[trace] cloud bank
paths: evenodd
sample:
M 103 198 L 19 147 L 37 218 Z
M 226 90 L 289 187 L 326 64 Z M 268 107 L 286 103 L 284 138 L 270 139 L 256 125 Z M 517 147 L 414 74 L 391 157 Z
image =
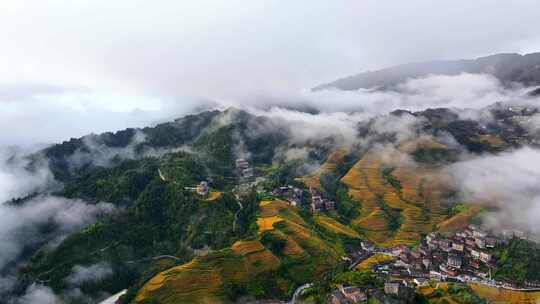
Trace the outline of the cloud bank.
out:
M 54 186 L 54 178 L 44 163 L 40 162 L 32 172 L 26 169 L 29 163 L 25 156 L 27 156 L 27 151 L 15 148 L 0 148 L 0 204 L 10 199 L 24 196 L 33 192 L 41 191 Z
M 539 186 L 540 180 L 540 150 L 527 147 L 495 155 L 487 155 L 460 162 L 454 165 L 450 169 L 468 201 L 485 205 L 489 207 L 497 207 L 496 211 L 488 212 L 484 218 L 489 226 L 499 229 L 505 227 L 540 233 L 540 190 Z
M 23 206 L 15 206 L 4 204 L 0 205 L 0 270 L 9 263 L 15 261 L 25 246 L 30 246 L 43 243 L 45 241 L 54 241 L 82 228 L 91 223 L 99 216 L 114 211 L 114 206 L 107 203 L 100 203 L 93 205 L 88 204 L 78 199 L 74 200 L 59 197 L 49 196 L 38 196 L 25 203 Z M 53 235 L 45 235 L 39 230 L 46 224 L 56 227 L 55 231 Z

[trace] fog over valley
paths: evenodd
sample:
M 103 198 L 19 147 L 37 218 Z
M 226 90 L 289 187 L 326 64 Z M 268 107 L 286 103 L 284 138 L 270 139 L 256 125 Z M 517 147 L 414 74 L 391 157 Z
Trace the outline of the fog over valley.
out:
M 253 2 L 179 1 L 99 1 L 82 5 L 65 1 L 27 1 L 8 3 L 0 12 L 0 33 L 6 42 L 0 50 L 0 197 L 0 303 L 17 304 L 41 303 L 255 303 L 260 300 L 293 303 L 359 303 L 373 299 L 379 303 L 486 303 L 513 303 L 502 294 L 517 292 L 531 303 L 540 301 L 540 263 L 540 45 L 538 3 L 526 0 L 505 4 L 488 1 L 368 1 L 353 3 L 262 1 Z M 431 289 L 420 278 L 433 282 L 449 280 L 445 287 Z

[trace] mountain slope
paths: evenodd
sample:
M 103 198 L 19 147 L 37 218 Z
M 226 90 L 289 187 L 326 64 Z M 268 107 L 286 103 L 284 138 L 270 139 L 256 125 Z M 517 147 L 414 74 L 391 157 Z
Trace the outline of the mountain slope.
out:
M 154 127 L 87 136 L 55 145 L 31 156 L 35 161 L 28 169 L 47 161 L 54 177 L 64 185 L 39 194 L 80 200 L 89 205 L 108 202 L 115 210 L 97 217 L 94 223 L 58 239 L 52 244 L 41 243 L 25 250 L 25 254 L 9 267 L 18 281 L 10 296 L 21 296 L 30 285 L 41 284 L 49 287 L 67 303 L 93 303 L 71 298 L 74 288 L 93 299 L 101 299 L 103 292 L 114 293 L 129 287 L 127 298 L 139 303 L 172 301 L 225 302 L 241 297 L 288 299 L 296 287 L 342 271 L 342 258 L 358 247 L 361 239 L 368 239 L 380 246 L 415 245 L 425 233 L 439 229 L 450 231 L 467 224 L 480 209 L 476 208 L 457 208 L 463 212 L 455 214 L 451 207 L 461 202 L 440 169 L 459 160 L 460 153 L 471 155 L 494 153 L 528 145 L 537 146 L 539 136 L 520 125 L 538 115 L 538 110 L 497 104 L 484 109 L 494 119 L 488 122 L 461 118 L 453 109 L 430 109 L 418 112 L 398 111 L 356 123 L 346 148 L 334 138 L 317 134 L 299 142 L 297 130 L 277 117 L 258 116 L 238 110 L 204 112 Z M 101 265 L 111 266 L 106 278 L 73 286 L 70 279 L 77 269 L 93 269 Z M 337 202 L 335 210 L 312 211 L 308 186 L 316 187 L 327 197 Z M 257 180 L 240 178 L 235 159 L 247 156 Z M 303 197 L 291 205 L 277 190 L 285 186 L 299 187 Z M 211 197 L 200 196 L 193 188 L 203 180 L 208 181 Z M 58 228 L 46 222 L 40 229 L 39 239 Z M 7 202 L 14 207 L 23 206 L 34 196 Z M 297 156 L 300 149 L 302 158 L 287 159 L 288 153 Z M 413 122 L 403 134 L 403 122 Z
M 492 75 L 505 85 L 510 85 L 513 81 L 528 86 L 540 85 L 540 53 L 532 53 L 527 55 L 513 54 L 498 54 L 470 60 L 438 61 L 424 62 L 405 64 L 387 68 L 381 70 L 365 72 L 350 76 L 325 84 L 319 85 L 313 89 L 317 90 L 333 88 L 343 90 L 374 89 L 393 89 L 399 84 L 410 78 L 420 78 L 431 74 L 448 75 L 456 75 L 462 73 L 469 73 L 478 74 L 483 73 Z
M 339 237 L 331 232 L 318 227 L 310 216 L 302 217 L 296 208 L 281 200 L 261 201 L 258 216 L 258 223 L 275 218 L 269 225 L 259 225 L 259 232 L 257 236 L 247 239 L 236 241 L 231 247 L 202 257 L 198 257 L 188 263 L 174 267 L 158 274 L 144 284 L 135 297 L 135 303 L 213 303 L 234 301 L 241 297 L 285 298 L 290 296 L 295 287 L 317 278 L 337 267 L 341 262 L 340 258 L 344 253 Z

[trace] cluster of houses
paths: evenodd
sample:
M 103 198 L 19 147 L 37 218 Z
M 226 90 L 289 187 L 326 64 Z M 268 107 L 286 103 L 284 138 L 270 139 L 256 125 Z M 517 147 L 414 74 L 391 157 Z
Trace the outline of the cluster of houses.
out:
M 236 159 L 236 168 L 238 175 L 242 178 L 248 179 L 254 177 L 254 171 L 253 167 L 251 167 L 248 161 L 242 158 L 238 158 L 240 159 Z
M 247 160 L 242 158 L 240 158 L 235 161 L 237 174 L 240 178 L 241 184 L 237 187 L 240 192 L 246 192 L 241 190 L 247 190 L 243 188 L 249 188 L 253 186 L 257 186 L 260 184 L 257 180 L 253 183 L 248 182 L 255 177 L 254 170 Z M 270 194 L 274 196 L 282 197 L 291 203 L 292 206 L 298 206 L 304 201 L 304 190 L 300 188 L 289 185 L 285 186 L 282 186 L 271 191 Z M 310 206 L 312 211 L 326 211 L 335 209 L 336 205 L 336 202 L 325 197 L 321 191 L 314 187 L 309 187 L 310 202 L 311 200 Z M 262 190 L 258 191 L 262 193 Z
M 376 299 L 378 303 L 397 303 L 394 301 L 389 302 L 388 296 L 392 296 L 395 299 L 402 299 L 400 303 L 411 302 L 404 299 L 411 299 L 411 296 L 414 295 L 413 287 L 404 285 L 401 281 L 389 281 L 384 284 L 384 291 L 374 287 L 368 288 L 360 288 L 352 286 L 345 287 L 340 285 L 338 287 L 335 291 L 330 294 L 328 303 L 335 304 L 342 304 L 363 303 L 368 300 L 368 297 Z
M 304 196 L 304 192 L 303 189 L 289 185 L 287 186 L 283 186 L 273 190 L 270 194 L 274 196 L 282 197 L 288 201 L 290 202 L 291 206 L 298 206 L 300 205 L 302 201 Z
M 328 302 L 332 304 L 340 304 L 359 303 L 367 300 L 367 295 L 365 291 L 359 288 L 350 286 L 348 287 L 339 286 L 337 290 L 330 294 L 329 300 Z
M 376 249 L 370 242 L 362 242 L 361 247 L 350 254 L 353 258 L 358 257 L 362 260 L 375 253 L 380 253 L 395 257 L 393 259 L 375 266 L 372 270 L 382 276 L 399 281 L 386 282 L 385 289 L 386 293 L 395 294 L 395 290 L 400 286 L 425 285 L 432 281 L 456 280 L 460 281 L 469 280 L 486 281 L 490 283 L 507 287 L 517 287 L 511 282 L 494 282 L 491 277 L 491 270 L 498 265 L 492 255 L 492 249 L 498 246 L 507 244 L 509 237 L 517 237 L 515 231 L 510 234 L 497 236 L 488 233 L 476 226 L 470 224 L 467 228 L 448 237 L 435 232 L 428 234 L 414 250 L 406 246 L 400 246 L 384 249 Z M 540 287 L 540 282 L 525 282 L 525 288 L 535 288 Z
M 309 188 L 310 203 L 310 207 L 313 212 L 318 211 L 326 211 L 335 209 L 336 205 L 336 202 L 325 197 L 323 193 L 313 186 Z M 283 186 L 275 189 L 269 194 L 276 196 L 281 197 L 285 199 L 290 202 L 292 206 L 299 206 L 304 200 L 304 190 L 300 188 L 289 185 L 287 186 Z
M 270 194 L 274 196 L 280 197 L 290 202 L 291 206 L 300 206 L 304 200 L 305 195 L 304 193 L 304 189 L 296 187 L 291 185 L 282 186 L 271 191 Z M 336 205 L 336 202 L 325 197 L 323 193 L 316 188 L 310 186 L 309 190 L 310 202 L 310 207 L 313 212 L 318 211 L 326 211 L 335 209 Z
M 439 280 L 449 277 L 456 277 L 463 274 L 486 279 L 489 275 L 489 269 L 496 266 L 492 260 L 492 256 L 488 249 L 504 244 L 507 240 L 503 238 L 490 235 L 474 225 L 470 225 L 465 230 L 455 233 L 452 237 L 447 238 L 435 232 L 426 236 L 416 251 L 404 250 L 400 253 L 399 258 L 401 262 L 410 266 L 411 271 L 425 274 L 429 274 L 429 278 Z
M 405 281 L 393 280 L 395 281 L 389 281 L 385 282 L 384 287 L 384 292 L 386 295 L 390 295 L 394 296 L 398 298 L 404 298 L 409 297 L 414 293 L 413 288 L 414 286 L 409 284 Z
M 309 187 L 309 192 L 311 196 L 311 209 L 313 212 L 318 211 L 322 211 L 335 209 L 336 203 L 333 201 L 327 198 L 325 198 L 323 194 L 317 189 L 313 187 Z

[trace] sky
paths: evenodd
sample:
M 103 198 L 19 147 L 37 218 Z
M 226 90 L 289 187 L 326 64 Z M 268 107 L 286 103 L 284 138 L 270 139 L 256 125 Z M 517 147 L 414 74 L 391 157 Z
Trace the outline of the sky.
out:
M 519 0 L 507 2 L 481 0 L 341 1 L 211 1 L 207 0 L 189 1 L 115 1 L 95 0 L 91 1 L 21 0 L 3 2 L 0 16 L 0 146 L 49 143 L 94 132 L 121 129 L 130 126 L 141 126 L 176 117 L 208 104 L 231 102 L 269 95 L 293 95 L 317 85 L 351 74 L 407 62 L 441 59 L 471 58 L 501 52 L 532 52 L 540 50 L 540 38 L 537 0 Z

